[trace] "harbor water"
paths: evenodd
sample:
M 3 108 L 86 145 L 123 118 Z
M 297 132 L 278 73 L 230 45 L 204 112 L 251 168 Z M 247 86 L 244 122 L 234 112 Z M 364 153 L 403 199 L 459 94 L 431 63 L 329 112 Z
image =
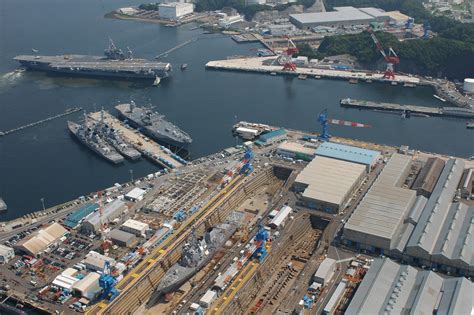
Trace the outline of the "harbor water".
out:
M 328 109 L 329 117 L 371 124 L 371 129 L 331 126 L 330 132 L 334 135 L 393 145 L 405 144 L 416 149 L 466 157 L 474 154 L 473 133 L 465 129 L 465 121 L 461 119 L 434 117 L 430 118 L 414 117 L 404 120 L 398 115 L 352 109 L 340 108 L 339 100 L 346 97 L 423 106 L 443 106 L 444 104 L 432 97 L 433 91 L 428 88 L 406 88 L 384 84 L 351 84 L 341 81 L 307 79 L 300 80 L 268 75 L 204 70 L 208 60 L 223 59 L 231 55 L 251 55 L 260 44 L 237 44 L 228 37 L 218 34 L 208 35 L 190 25 L 173 28 L 141 22 L 105 19 L 104 14 L 121 6 L 137 5 L 144 1 L 106 0 L 61 1 L 57 0 L 2 0 L 0 4 L 0 131 L 8 130 L 64 112 L 67 108 L 82 107 L 90 112 L 103 108 L 114 114 L 114 105 L 133 100 L 139 105 L 152 104 L 172 122 L 191 135 L 193 142 L 188 151 L 193 159 L 236 144 L 230 129 L 236 121 L 245 120 L 311 131 L 320 131 L 316 116 L 324 109 Z M 108 163 L 74 140 L 66 129 L 67 120 L 78 120 L 82 113 L 76 113 L 50 122 L 0 137 L 0 195 L 8 205 L 9 210 L 0 216 L 0 220 L 8 220 L 40 209 L 42 197 L 46 207 L 122 182 L 157 171 L 157 166 L 145 160 L 115 166 Z M 170 78 L 162 81 L 158 88 L 144 83 L 57 77 L 38 72 L 13 72 L 18 66 L 12 59 L 15 55 L 32 53 L 32 48 L 39 50 L 38 54 L 85 54 L 102 55 L 110 36 L 121 49 L 131 48 L 136 56 L 151 59 L 157 55 L 187 41 L 192 41 L 162 58 L 175 66 Z M 179 70 L 182 63 L 189 64 L 185 71 Z

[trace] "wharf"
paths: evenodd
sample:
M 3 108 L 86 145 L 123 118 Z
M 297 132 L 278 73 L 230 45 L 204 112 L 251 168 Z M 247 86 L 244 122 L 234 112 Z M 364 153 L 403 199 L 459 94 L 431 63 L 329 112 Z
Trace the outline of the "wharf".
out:
M 341 100 L 340 103 L 341 106 L 346 107 L 360 108 L 372 110 L 382 110 L 394 112 L 406 112 L 422 114 L 430 116 L 435 116 L 456 117 L 469 119 L 470 118 L 474 118 L 474 111 L 465 108 L 451 107 L 430 107 L 410 105 L 404 105 L 392 103 L 376 102 L 346 98 Z
M 283 66 L 277 64 L 273 65 L 269 64 L 276 58 L 273 56 L 269 57 L 259 57 L 239 58 L 224 60 L 209 61 L 205 67 L 209 69 L 250 72 L 266 73 L 270 74 L 273 73 L 299 76 L 300 75 L 306 75 L 310 77 L 316 77 L 348 80 L 352 79 L 377 81 L 382 82 L 408 83 L 418 85 L 420 84 L 420 78 L 404 75 L 397 75 L 395 80 L 388 80 L 383 78 L 383 73 L 372 73 L 360 71 L 355 72 L 349 71 L 321 69 L 297 67 L 296 71 L 292 72 L 282 70 Z
M 107 112 L 104 112 L 104 121 L 116 130 L 120 132 L 124 139 L 126 141 L 131 144 L 147 158 L 160 165 L 167 168 L 171 167 L 162 161 L 163 160 L 167 161 L 174 169 L 183 166 L 183 164 L 173 158 L 168 151 L 162 150 L 159 144 L 151 140 L 146 140 L 144 136 L 134 129 L 128 128 L 120 121 Z M 101 112 L 96 112 L 88 115 L 95 120 L 100 120 Z
M 54 116 L 49 117 L 45 119 L 40 120 L 36 122 L 30 123 L 4 132 L 0 131 L 0 136 L 5 136 L 9 134 L 29 128 L 42 124 L 43 124 L 52 120 L 66 116 L 79 111 L 83 109 L 81 107 L 77 107 L 77 108 L 68 109 L 64 112 Z

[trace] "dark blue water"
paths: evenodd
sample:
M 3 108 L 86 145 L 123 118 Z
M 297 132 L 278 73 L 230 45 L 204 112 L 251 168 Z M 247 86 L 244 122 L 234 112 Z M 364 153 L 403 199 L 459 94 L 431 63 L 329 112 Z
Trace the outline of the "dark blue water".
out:
M 138 4 L 143 1 L 99 0 L 66 1 L 54 0 L 0 0 L 0 130 L 6 130 L 62 112 L 67 108 L 80 106 L 88 110 L 104 108 L 111 110 L 118 102 L 135 100 L 137 104 L 154 104 L 158 110 L 191 135 L 195 139 L 189 151 L 192 157 L 198 157 L 235 144 L 230 132 L 234 119 L 260 122 L 312 131 L 319 131 L 316 119 L 319 112 L 327 107 L 331 117 L 373 124 L 373 129 L 359 129 L 344 127 L 332 127 L 330 131 L 335 135 L 394 145 L 407 144 L 417 149 L 467 157 L 474 154 L 472 134 L 465 129 L 463 120 L 434 118 L 414 118 L 403 120 L 395 115 L 339 108 L 339 99 L 346 97 L 431 106 L 440 106 L 430 89 L 421 88 L 411 89 L 378 84 L 364 84 L 352 85 L 341 81 L 319 80 L 287 80 L 283 78 L 257 74 L 209 71 L 203 67 L 207 61 L 233 55 L 251 54 L 257 44 L 237 45 L 230 38 L 219 35 L 203 35 L 200 30 L 190 31 L 191 25 L 173 28 L 138 22 L 104 19 L 104 14 L 118 7 Z M 0 138 L 0 194 L 9 205 L 9 212 L 0 218 L 5 221 L 41 208 L 40 198 L 44 197 L 47 207 L 129 179 L 131 168 L 136 178 L 157 170 L 156 166 L 146 161 L 115 166 L 109 164 L 72 140 L 66 129 L 66 120 L 79 118 L 79 113 L 52 122 Z M 68 53 L 101 55 L 110 36 L 122 49 L 130 45 L 136 57 L 150 58 L 180 43 L 198 36 L 202 38 L 170 54 L 166 60 L 176 65 L 171 80 L 163 81 L 160 87 L 149 87 L 133 83 L 62 78 L 29 72 L 19 75 L 11 73 L 18 65 L 11 59 L 17 54 L 31 54 L 31 48 L 39 49 L 41 54 L 61 54 Z M 186 62 L 189 66 L 185 72 L 178 70 L 180 64 Z

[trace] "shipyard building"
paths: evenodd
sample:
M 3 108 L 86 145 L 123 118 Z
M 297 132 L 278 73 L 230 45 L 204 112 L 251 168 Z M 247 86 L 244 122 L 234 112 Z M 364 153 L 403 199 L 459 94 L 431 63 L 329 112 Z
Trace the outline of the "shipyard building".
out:
M 86 219 L 82 225 L 82 229 L 87 232 L 96 234 L 100 233 L 101 229 L 101 224 L 108 224 L 117 218 L 121 216 L 123 212 L 127 209 L 126 203 L 121 200 L 117 199 L 108 204 L 103 208 L 102 219 L 99 212 L 95 212 Z
M 333 213 L 339 213 L 346 205 L 354 191 L 362 182 L 366 175 L 366 166 L 359 164 L 321 156 L 316 156 L 297 176 L 293 187 L 295 191 L 301 193 L 300 202 L 307 207 L 318 210 Z
M 33 256 L 37 256 L 47 248 L 54 243 L 58 241 L 61 237 L 65 235 L 67 231 L 64 227 L 57 223 L 53 223 L 47 227 L 39 230 L 35 233 L 24 239 L 20 241 L 14 246 L 16 250 L 22 253 L 26 253 Z
M 350 315 L 361 314 L 472 314 L 472 293 L 474 289 L 473 283 L 464 277 L 443 277 L 430 270 L 420 270 L 407 265 L 401 265 L 387 258 L 374 260 L 369 270 L 360 284 L 345 313 Z
M 168 3 L 163 3 L 159 4 L 159 14 L 160 18 L 171 20 L 177 20 L 183 17 L 184 16 L 191 14 L 194 12 L 194 4 L 190 3 L 170 2 L 166 2 Z
M 454 274 L 474 276 L 474 261 L 472 253 L 474 246 L 472 237 L 474 209 L 466 204 L 455 201 L 456 191 L 464 171 L 464 161 L 457 159 L 450 159 L 446 163 L 429 198 L 422 195 L 417 196 L 415 191 L 402 187 L 404 180 L 409 172 L 411 163 L 411 157 L 398 154 L 394 154 L 344 226 L 343 236 L 345 244 L 374 253 L 379 253 L 411 263 L 438 269 Z
M 389 23 L 391 19 L 389 14 L 382 10 L 377 8 L 367 7 L 369 8 L 356 8 L 349 6 L 342 7 L 334 7 L 334 11 L 326 12 L 292 14 L 289 16 L 291 22 L 301 29 L 310 29 L 319 26 L 325 26 L 335 28 L 344 27 L 367 26 L 371 23 L 375 22 L 378 23 Z
M 317 156 L 321 156 L 340 160 L 360 164 L 365 165 L 367 172 L 370 172 L 371 168 L 375 166 L 380 157 L 380 152 L 351 146 L 332 142 L 324 142 L 316 149 L 315 154 Z

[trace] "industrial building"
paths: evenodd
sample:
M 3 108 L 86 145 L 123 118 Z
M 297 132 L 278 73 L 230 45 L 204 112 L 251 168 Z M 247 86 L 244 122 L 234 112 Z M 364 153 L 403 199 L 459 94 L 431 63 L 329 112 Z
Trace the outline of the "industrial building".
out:
M 474 284 L 465 278 L 442 277 L 434 272 L 427 270 L 420 270 L 407 265 L 401 265 L 387 258 L 374 260 L 369 270 L 358 288 L 345 313 L 350 315 L 363 314 L 472 314 L 472 294 L 474 290 Z
M 308 147 L 296 142 L 284 142 L 278 146 L 276 153 L 277 154 L 287 157 L 295 159 L 299 159 L 307 161 L 308 161 L 314 158 L 315 152 L 314 148 Z
M 137 237 L 133 234 L 123 231 L 119 229 L 114 229 L 109 233 L 109 237 L 110 239 L 115 245 L 123 247 L 131 248 L 136 246 L 138 242 Z
M 447 161 L 429 199 L 423 196 L 416 197 L 414 191 L 400 187 L 410 168 L 410 156 L 395 154 L 390 160 L 373 185 L 349 219 L 344 228 L 344 244 L 376 253 L 382 253 L 387 256 L 396 258 L 415 265 L 426 266 L 454 274 L 470 276 L 474 275 L 472 252 L 474 244 L 471 234 L 473 225 L 474 207 L 469 207 L 466 203 L 455 202 L 456 191 L 464 170 L 464 162 L 459 159 L 451 159 Z
M 177 20 L 184 16 L 191 14 L 194 12 L 194 4 L 190 3 L 170 2 L 166 2 L 168 3 L 161 3 L 158 8 L 159 10 L 159 14 L 160 18 L 164 19 L 173 20 Z
M 146 232 L 149 228 L 149 224 L 135 220 L 132 219 L 126 220 L 120 228 L 121 230 L 135 235 L 139 237 L 145 237 L 146 233 Z
M 110 265 L 113 266 L 115 265 L 116 261 L 112 258 L 105 256 L 99 253 L 94 251 L 91 251 L 86 255 L 85 259 L 81 261 L 86 267 L 89 270 L 102 272 L 104 268 L 106 260 L 107 261 L 109 261 Z
M 95 212 L 86 219 L 82 225 L 83 230 L 89 233 L 99 234 L 101 229 L 101 223 L 106 224 L 110 223 L 115 219 L 119 217 L 127 208 L 126 203 L 121 200 L 117 199 L 103 207 L 102 214 L 102 219 L 99 212 Z
M 362 182 L 366 174 L 366 167 L 363 165 L 325 157 L 320 156 L 316 156 L 301 172 L 297 177 L 294 184 L 294 190 L 302 193 L 300 202 L 305 206 L 314 209 L 332 213 L 337 213 L 344 208 L 354 191 Z
M 336 266 L 336 260 L 329 258 L 325 258 L 318 268 L 313 278 L 313 281 L 322 285 L 323 286 L 327 285 L 334 273 Z
M 344 27 L 367 26 L 372 22 L 383 23 L 388 23 L 390 20 L 390 16 L 383 10 L 376 8 L 356 8 L 348 6 L 343 7 L 334 7 L 335 11 L 310 13 L 291 14 L 289 17 L 291 22 L 301 29 L 310 29 L 317 26 L 327 26 L 335 28 Z
M 412 189 L 417 191 L 417 194 L 429 198 L 433 190 L 444 167 L 444 162 L 441 158 L 431 157 L 427 161 L 418 175 L 412 186 Z
M 60 239 L 67 231 L 64 227 L 57 223 L 53 223 L 47 227 L 39 230 L 35 233 L 19 241 L 15 246 L 15 247 L 19 252 L 26 253 L 33 256 L 37 256 L 48 247 Z
M 463 87 L 463 91 L 468 94 L 474 94 L 474 78 L 465 78 L 464 80 Z
M 331 142 L 324 142 L 317 148 L 315 152 L 316 156 L 322 156 L 349 162 L 361 164 L 366 166 L 368 173 L 370 170 L 376 164 L 380 157 L 380 152 L 372 150 L 364 149 L 352 146 Z
M 63 223 L 68 227 L 70 228 L 74 228 L 78 226 L 83 219 L 98 209 L 98 204 L 94 203 L 92 204 L 88 204 L 81 207 L 77 210 L 70 214 L 66 217 Z
M 292 211 L 291 207 L 284 205 L 278 212 L 269 223 L 268 226 L 274 229 L 277 229 L 284 226 L 285 223 L 288 218 L 288 217 Z
M 8 263 L 11 259 L 13 259 L 15 255 L 14 253 L 14 249 L 5 245 L 1 244 L 0 245 L 0 264 L 4 264 Z
M 202 296 L 199 303 L 202 307 L 206 308 L 210 307 L 217 297 L 217 293 L 215 291 L 209 290 Z
M 474 194 L 474 169 L 466 169 L 464 172 L 458 187 L 459 190 L 462 198 L 468 198 L 472 195 Z
M 74 295 L 84 297 L 90 300 L 94 300 L 96 296 L 101 290 L 99 285 L 99 281 L 100 275 L 95 272 L 89 272 L 85 277 L 73 284 L 72 289 Z
M 146 193 L 146 191 L 140 188 L 136 187 L 129 192 L 125 195 L 125 199 L 128 200 L 135 202 L 140 201 L 141 201 Z
M 256 144 L 261 146 L 270 145 L 274 143 L 284 139 L 287 137 L 287 133 L 285 129 L 277 129 L 279 130 L 272 131 L 264 134 L 260 136 L 259 137 L 257 141 L 255 141 Z
M 411 157 L 406 155 L 394 154 L 390 159 L 380 174 L 354 211 L 348 220 L 344 227 L 344 237 L 346 241 L 357 243 L 357 246 L 364 248 L 371 248 L 375 247 L 384 250 L 394 249 L 397 244 L 396 235 L 399 235 L 404 221 L 415 202 L 417 192 L 401 187 L 410 170 L 411 164 Z
M 328 302 L 325 306 L 323 310 L 322 314 L 328 315 L 330 314 L 334 314 L 338 305 L 344 296 L 345 291 L 347 286 L 347 280 L 343 279 L 338 285 L 335 290 L 331 296 L 330 300 Z

